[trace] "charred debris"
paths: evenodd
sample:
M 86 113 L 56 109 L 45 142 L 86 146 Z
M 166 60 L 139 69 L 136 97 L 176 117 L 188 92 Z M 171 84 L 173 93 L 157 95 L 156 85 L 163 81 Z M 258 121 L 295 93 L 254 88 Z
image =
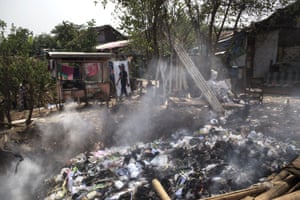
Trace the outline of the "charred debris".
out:
M 297 190 L 299 181 L 299 160 L 294 146 L 278 141 L 271 137 L 266 137 L 261 133 L 253 131 L 247 134 L 237 134 L 218 126 L 210 124 L 194 132 L 187 131 L 183 129 L 173 133 L 168 139 L 163 140 L 159 139 L 149 143 L 141 143 L 131 146 L 122 146 L 90 152 L 82 153 L 71 159 L 61 170 L 57 175 L 47 180 L 49 190 L 46 199 L 156 199 L 162 199 L 159 192 L 154 189 L 153 180 L 158 180 L 170 199 L 198 199 L 207 198 L 215 195 L 226 194 L 230 192 L 250 187 L 250 192 L 237 198 L 218 198 L 222 199 L 241 199 L 249 195 L 258 194 L 271 190 L 278 192 L 274 187 L 284 187 L 284 192 Z M 273 173 L 278 173 L 277 178 L 267 177 Z M 276 194 L 269 194 L 273 197 L 261 199 L 272 199 Z M 253 183 L 257 183 L 254 188 Z
M 142 142 L 116 146 L 81 153 L 69 160 L 55 176 L 48 178 L 45 182 L 47 190 L 45 200 L 58 199 L 105 199 L 109 200 L 132 199 L 206 199 L 216 200 L 225 199 L 231 200 L 236 199 L 273 199 L 280 196 L 284 199 L 290 199 L 283 195 L 299 195 L 299 161 L 297 148 L 293 142 L 281 141 L 266 135 L 252 127 L 240 127 L 230 128 L 230 123 L 234 120 L 237 126 L 239 120 L 246 120 L 250 111 L 252 97 L 245 94 L 244 96 L 221 105 L 230 108 L 225 110 L 225 114 L 220 117 L 212 114 L 206 103 L 197 101 L 196 105 L 206 109 L 207 119 L 207 123 L 193 130 L 188 128 L 179 128 L 161 137 L 149 142 Z M 170 98 L 168 109 L 185 109 L 185 102 Z M 259 98 L 254 106 L 262 107 Z M 223 94 L 216 91 L 219 98 Z M 237 120 L 229 119 L 236 116 Z

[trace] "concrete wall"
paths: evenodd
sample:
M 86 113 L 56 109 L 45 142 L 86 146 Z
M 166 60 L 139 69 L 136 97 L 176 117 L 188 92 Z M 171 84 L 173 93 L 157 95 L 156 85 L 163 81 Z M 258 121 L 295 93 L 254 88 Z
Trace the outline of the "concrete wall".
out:
M 278 45 L 278 40 L 279 32 L 278 30 L 270 32 L 264 33 L 262 33 L 257 35 L 255 41 L 255 53 L 254 58 L 253 77 L 256 78 L 260 78 L 264 77 L 267 72 L 269 71 L 269 67 L 271 62 L 274 63 L 276 62 Z

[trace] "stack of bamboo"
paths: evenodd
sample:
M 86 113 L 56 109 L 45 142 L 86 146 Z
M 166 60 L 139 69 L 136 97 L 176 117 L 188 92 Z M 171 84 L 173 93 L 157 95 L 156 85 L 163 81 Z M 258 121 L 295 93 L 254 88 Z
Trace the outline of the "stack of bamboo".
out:
M 181 61 L 191 76 L 194 81 L 196 85 L 202 92 L 204 96 L 214 110 L 219 113 L 224 113 L 224 111 L 223 107 L 217 98 L 213 90 L 208 86 L 206 81 L 199 70 L 198 69 L 181 44 L 176 40 L 175 39 L 174 45 L 174 49 L 179 57 Z
M 220 195 L 214 196 L 209 198 L 205 198 L 205 200 L 272 200 L 300 200 L 300 156 L 296 159 L 286 167 L 281 170 L 278 174 L 273 174 L 267 178 L 265 182 L 254 185 L 248 188 Z

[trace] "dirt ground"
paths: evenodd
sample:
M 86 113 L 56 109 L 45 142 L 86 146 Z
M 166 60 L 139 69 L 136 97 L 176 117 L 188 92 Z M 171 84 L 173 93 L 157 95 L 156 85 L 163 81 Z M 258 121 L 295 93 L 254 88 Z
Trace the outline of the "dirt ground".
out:
M 19 153 L 23 156 L 25 160 L 28 158 L 41 164 L 49 176 L 62 167 L 70 158 L 82 152 L 119 145 L 123 142 L 134 144 L 141 141 L 146 142 L 160 138 L 169 137 L 175 132 L 180 129 L 187 129 L 193 131 L 198 130 L 206 124 L 210 123 L 212 119 L 217 119 L 219 125 L 238 133 L 253 131 L 260 132 L 265 135 L 271 136 L 283 142 L 287 142 L 291 143 L 300 150 L 300 97 L 264 95 L 263 104 L 254 104 L 248 107 L 242 108 L 227 108 L 225 113 L 228 117 L 219 117 L 211 111 L 209 107 L 197 101 L 187 101 L 183 99 L 178 103 L 175 102 L 155 108 L 152 103 L 147 102 L 142 107 L 138 98 L 124 101 L 116 104 L 112 107 L 108 109 L 103 105 L 76 106 L 70 111 L 70 115 L 65 114 L 66 110 L 62 111 L 51 111 L 47 109 L 37 109 L 34 113 L 34 122 L 29 127 L 25 127 L 23 123 L 17 123 L 11 130 L 2 130 L 1 135 L 6 134 L 10 135 L 10 141 L 7 145 L 7 148 Z M 15 168 L 15 164 L 18 158 L 11 154 L 6 152 L 0 151 L 0 174 L 4 174 L 9 171 Z M 89 133 L 84 136 L 80 135 L 80 140 L 70 140 L 73 136 L 77 136 L 71 128 L 75 128 L 79 132 L 84 132 Z M 13 114 L 14 120 L 20 120 L 26 115 L 20 111 Z M 83 120 L 85 124 L 83 128 L 72 124 L 75 120 Z M 132 132 L 142 132 L 142 135 L 136 135 L 132 137 L 128 134 Z M 71 124 L 69 127 L 61 124 L 60 122 L 69 119 L 68 124 Z M 71 131 L 70 135 L 61 134 L 61 133 Z M 32 191 L 32 195 L 36 195 L 36 191 Z M 45 134 L 47 131 L 52 133 L 49 135 Z M 127 126 L 122 125 L 125 121 Z M 132 116 L 131 113 L 137 113 Z M 42 190 L 41 187 L 36 190 Z
M 255 130 L 264 134 L 278 139 L 283 142 L 291 142 L 298 148 L 300 148 L 300 97 L 266 95 L 264 97 L 263 104 L 254 104 L 248 108 L 225 108 L 229 116 L 224 123 L 220 119 L 220 125 L 238 132 Z M 182 100 L 178 103 L 172 104 L 167 107 L 159 108 L 159 111 L 155 113 L 150 127 L 144 135 L 149 135 L 141 140 L 145 142 L 162 137 L 167 137 L 176 130 L 186 128 L 190 130 L 195 130 L 206 124 L 210 124 L 210 120 L 217 117 L 207 106 L 203 106 L 201 102 L 199 104 L 188 101 Z M 126 119 L 126 114 L 135 112 L 139 100 L 134 99 L 132 100 L 127 100 L 108 109 L 103 106 L 100 108 L 106 110 L 105 117 L 102 127 L 103 132 L 101 136 L 97 135 L 100 127 L 97 127 L 98 116 L 93 117 L 93 106 L 79 106 L 75 109 L 82 117 L 86 117 L 91 122 L 93 130 L 100 141 L 95 146 L 101 142 L 101 147 L 109 147 L 115 144 L 113 136 L 122 120 Z M 59 150 L 59 139 L 52 138 L 50 142 L 44 146 L 38 145 L 42 139 L 42 135 L 40 134 L 35 122 L 27 128 L 22 121 L 27 114 L 23 112 L 12 112 L 13 119 L 18 123 L 11 130 L 3 130 L 0 134 L 7 133 L 10 135 L 11 141 L 8 145 L 9 149 L 14 149 L 26 154 L 37 153 L 46 153 L 55 149 Z M 40 123 L 52 123 L 46 119 L 62 111 L 43 109 L 36 109 L 32 117 Z M 94 141 L 95 137 L 90 139 Z

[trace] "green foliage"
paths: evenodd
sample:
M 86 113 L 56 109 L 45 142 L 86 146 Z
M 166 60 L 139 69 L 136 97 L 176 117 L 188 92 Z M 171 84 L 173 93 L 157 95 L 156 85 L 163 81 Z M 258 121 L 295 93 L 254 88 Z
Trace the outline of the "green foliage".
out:
M 47 34 L 42 34 L 35 37 L 34 36 L 32 47 L 32 55 L 43 55 L 43 53 L 45 50 L 49 50 L 56 49 L 56 43 L 54 39 L 51 35 Z
M 47 68 L 47 63 L 41 59 L 33 58 L 34 52 L 33 47 L 37 44 L 32 34 L 29 30 L 21 28 L 12 27 L 10 33 L 6 38 L 3 33 L 2 41 L 0 43 L 0 99 L 5 102 L 0 109 L 2 113 L 6 113 L 8 123 L 11 122 L 10 112 L 12 108 L 16 108 L 18 106 L 19 86 L 24 80 L 28 83 L 26 84 L 28 91 L 27 93 L 29 108 L 32 112 L 33 107 L 45 103 L 45 97 L 49 92 L 49 88 L 53 83 L 53 82 Z M 28 120 L 30 121 L 31 114 Z
M 16 55 L 29 56 L 31 52 L 32 40 L 32 31 L 31 33 L 28 29 L 20 28 L 13 28 L 11 32 L 6 39 L 4 37 L 1 43 L 0 50 L 1 54 L 0 55 L 11 56 Z
M 30 57 L 19 57 L 12 62 L 10 66 L 11 68 L 15 69 L 14 73 L 16 78 L 15 83 L 20 83 L 24 80 L 25 80 L 27 84 L 28 94 L 30 101 L 30 102 L 33 106 L 36 105 L 42 106 L 46 103 L 48 98 L 47 94 L 49 93 L 48 89 L 49 89 L 51 84 L 54 84 L 52 80 L 51 76 L 47 69 L 47 64 L 44 60 L 37 59 Z M 50 103 L 54 103 L 52 102 L 47 102 Z
M 127 33 L 132 40 L 134 46 L 144 54 L 149 55 L 165 54 L 165 51 L 160 52 L 164 47 L 158 44 L 165 40 L 163 32 L 169 31 L 181 39 L 184 44 L 189 47 L 191 42 L 198 45 L 204 44 L 209 47 L 213 47 L 215 42 L 219 37 L 224 28 L 230 27 L 236 29 L 244 26 L 249 25 L 250 21 L 268 15 L 276 10 L 276 8 L 283 7 L 294 2 L 294 0 L 266 0 L 262 1 L 252 0 L 183 0 L 161 0 L 157 1 L 147 0 L 97 0 L 105 6 L 110 2 L 116 5 L 116 14 L 121 22 L 120 29 Z
M 164 35 L 169 34 L 180 36 L 187 46 L 189 46 L 195 38 L 193 31 L 191 31 L 191 24 L 188 19 L 184 9 L 185 9 L 184 5 L 181 0 L 169 1 L 161 0 L 157 1 L 149 0 L 113 0 L 109 1 L 105 0 L 99 0 L 105 7 L 108 2 L 114 3 L 116 5 L 115 12 L 120 21 L 120 29 L 128 35 L 131 40 L 131 46 L 138 54 L 142 54 L 146 56 L 148 61 L 153 57 L 163 56 L 171 53 L 172 50 L 170 46 L 168 38 Z
M 50 32 L 54 35 L 52 40 L 56 41 L 56 45 L 55 48 L 60 50 L 79 51 L 90 51 L 94 50 L 95 45 L 96 47 L 97 34 L 96 30 L 92 28 L 96 22 L 93 20 L 88 22 L 87 21 L 87 25 L 77 25 L 73 23 L 65 21 L 61 22 L 63 23 L 58 25 Z

